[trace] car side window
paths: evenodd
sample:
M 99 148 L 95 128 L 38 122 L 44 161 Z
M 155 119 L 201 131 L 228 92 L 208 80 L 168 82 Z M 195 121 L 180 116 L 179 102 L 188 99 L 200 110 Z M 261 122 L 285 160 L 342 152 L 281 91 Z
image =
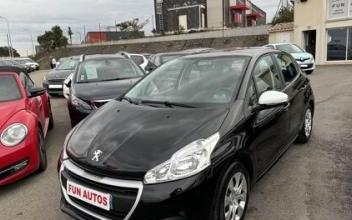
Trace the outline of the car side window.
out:
M 270 55 L 266 55 L 266 56 L 261 57 L 258 61 L 254 69 L 254 76 L 255 82 L 257 89 L 259 95 L 266 91 L 275 90 L 281 90 L 282 88 L 282 84 L 280 79 L 279 72 L 276 67 Z
M 23 85 L 27 91 L 28 92 L 30 92 L 31 89 L 35 87 L 34 82 L 24 73 L 20 73 L 20 78 Z
M 282 53 L 278 54 L 275 54 L 275 57 L 280 67 L 285 83 L 287 84 L 291 82 L 295 79 L 298 74 L 298 72 L 294 63 L 294 62 L 291 57 Z

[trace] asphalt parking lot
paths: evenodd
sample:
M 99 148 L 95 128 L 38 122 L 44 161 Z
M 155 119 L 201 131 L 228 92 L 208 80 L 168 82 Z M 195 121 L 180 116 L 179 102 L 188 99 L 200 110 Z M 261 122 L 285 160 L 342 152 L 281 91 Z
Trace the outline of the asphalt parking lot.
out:
M 352 65 L 348 66 L 336 66 L 320 67 L 310 76 L 316 97 L 316 110 L 312 140 L 307 145 L 293 145 L 278 162 L 258 183 L 252 191 L 246 220 L 309 220 L 348 220 L 352 219 L 352 126 Z M 63 98 L 53 97 L 52 105 L 55 121 L 55 128 L 49 134 L 47 141 L 47 150 L 49 165 L 47 171 L 41 174 L 35 174 L 14 184 L 0 188 L 0 220 L 26 219 L 44 220 L 51 219 L 71 219 L 62 213 L 59 208 L 60 193 L 56 169 L 57 160 L 65 137 L 70 128 L 69 118 L 66 107 L 66 103 Z M 38 71 L 30 75 L 39 86 L 46 71 Z

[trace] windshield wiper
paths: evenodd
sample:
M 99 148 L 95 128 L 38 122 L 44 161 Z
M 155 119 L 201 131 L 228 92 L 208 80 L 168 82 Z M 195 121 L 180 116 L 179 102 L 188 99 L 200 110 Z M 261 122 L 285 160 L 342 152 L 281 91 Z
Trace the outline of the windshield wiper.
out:
M 141 103 L 144 104 L 159 104 L 164 105 L 168 107 L 172 108 L 176 106 L 176 107 L 191 108 L 197 108 L 194 106 L 182 103 L 175 102 L 163 101 L 144 100 L 141 100 Z
M 110 79 L 100 80 L 102 82 L 109 81 L 122 80 L 131 79 L 135 77 L 117 77 L 119 78 L 114 78 Z
M 125 100 L 129 102 L 131 104 L 140 105 L 141 103 L 141 102 L 132 98 L 124 96 L 124 97 L 121 98 L 121 100 Z

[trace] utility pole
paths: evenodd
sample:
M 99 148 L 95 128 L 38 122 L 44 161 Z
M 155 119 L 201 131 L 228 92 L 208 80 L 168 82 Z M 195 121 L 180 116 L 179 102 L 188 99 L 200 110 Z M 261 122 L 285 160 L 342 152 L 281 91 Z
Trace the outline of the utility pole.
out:
M 9 55 L 12 59 L 14 56 L 12 45 L 11 34 L 9 22 L 7 18 L 2 16 L 0 16 L 0 19 L 4 19 L 7 25 L 7 29 L 8 33 L 7 35 L 8 39 L 9 51 Z
M 86 27 L 87 26 L 83 25 L 84 39 L 84 44 L 86 44 Z
M 80 40 L 80 44 L 82 44 L 82 37 L 81 32 L 76 32 L 79 36 Z

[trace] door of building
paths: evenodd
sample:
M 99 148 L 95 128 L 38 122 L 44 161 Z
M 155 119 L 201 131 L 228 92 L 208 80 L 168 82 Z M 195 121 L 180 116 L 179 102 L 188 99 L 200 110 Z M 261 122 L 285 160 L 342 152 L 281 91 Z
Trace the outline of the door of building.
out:
M 304 31 L 304 48 L 307 52 L 312 54 L 315 59 L 316 55 L 316 30 L 311 30 L 307 31 Z
M 186 30 L 188 30 L 188 28 L 187 15 L 183 15 L 179 16 L 179 28 L 182 27 Z

